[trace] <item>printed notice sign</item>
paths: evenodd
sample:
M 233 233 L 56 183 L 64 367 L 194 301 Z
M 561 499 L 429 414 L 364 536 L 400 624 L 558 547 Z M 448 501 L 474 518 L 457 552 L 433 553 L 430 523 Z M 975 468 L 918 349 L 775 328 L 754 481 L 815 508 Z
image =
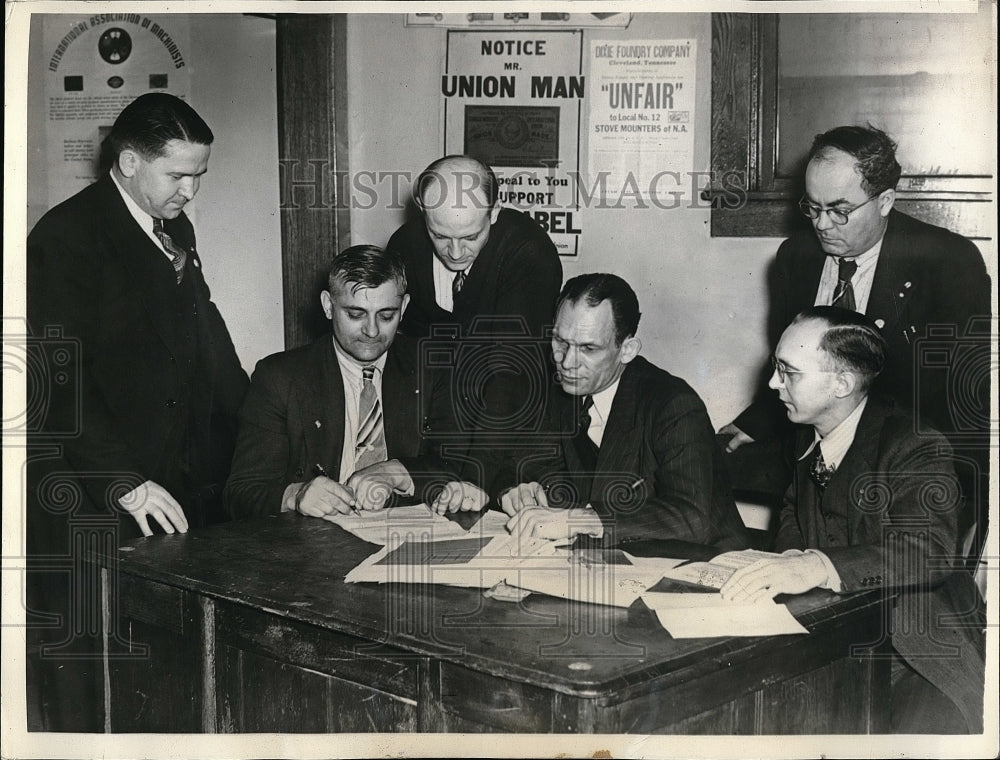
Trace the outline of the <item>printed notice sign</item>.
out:
M 120 111 L 135 98 L 146 92 L 165 91 L 185 99 L 189 92 L 188 42 L 190 21 L 187 16 L 148 16 L 137 13 L 112 13 L 86 16 L 55 16 L 45 21 L 44 44 L 47 57 L 45 86 L 46 106 L 46 137 L 48 160 L 48 200 L 51 207 L 81 190 L 98 178 L 100 145 Z
M 444 149 L 446 154 L 469 154 L 492 166 L 501 184 L 500 199 L 503 205 L 527 212 L 548 232 L 560 255 L 576 255 L 582 227 L 577 194 L 581 105 L 586 88 L 582 71 L 583 44 L 580 30 L 519 32 L 453 31 L 448 34 L 446 63 L 441 85 L 443 99 Z
M 594 189 L 594 194 L 610 200 L 617 200 L 625 195 L 640 197 L 680 197 L 685 194 L 686 176 L 693 168 L 696 56 L 696 41 L 692 39 L 673 40 L 592 41 L 590 46 L 588 152 L 588 163 L 584 176 L 587 186 Z

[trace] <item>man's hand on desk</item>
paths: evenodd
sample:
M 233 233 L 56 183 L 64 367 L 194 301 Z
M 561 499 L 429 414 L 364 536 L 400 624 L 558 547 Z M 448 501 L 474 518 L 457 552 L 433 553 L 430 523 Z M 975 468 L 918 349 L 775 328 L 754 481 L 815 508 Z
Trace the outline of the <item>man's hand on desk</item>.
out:
M 503 512 L 511 516 L 518 514 L 522 510 L 540 507 L 548 507 L 547 497 L 544 489 L 538 481 L 520 484 L 509 489 L 502 494 L 500 501 Z
M 728 601 L 739 602 L 753 602 L 774 597 L 779 594 L 800 594 L 825 584 L 828 578 L 828 571 L 821 557 L 813 552 L 772 558 L 762 559 L 735 572 L 720 589 L 721 596 Z
M 431 506 L 432 510 L 439 514 L 453 513 L 460 511 L 481 511 L 489 501 L 488 495 L 481 489 L 472 483 L 464 481 L 451 481 L 444 488 Z
M 731 423 L 721 428 L 718 432 L 719 435 L 727 435 L 731 437 L 726 446 L 727 453 L 731 453 L 743 445 L 754 442 L 754 439 L 740 429 L 735 424 Z
M 541 538 L 554 540 L 571 539 L 581 533 L 597 537 L 603 536 L 603 525 L 595 512 L 588 508 L 573 508 L 567 509 L 543 507 L 522 508 L 507 522 L 506 526 L 510 533 L 525 538 Z
M 412 494 L 414 487 L 413 481 L 405 467 L 397 460 L 390 460 L 377 463 L 354 473 L 348 480 L 346 488 L 354 494 L 356 510 L 378 510 L 383 508 L 393 492 L 408 495 Z
M 322 517 L 337 513 L 347 514 L 351 512 L 354 501 L 354 494 L 336 481 L 324 476 L 319 476 L 303 484 L 292 484 L 289 488 L 295 490 L 294 504 L 293 508 L 303 514 L 315 517 Z
M 118 499 L 120 505 L 131 514 L 139 526 L 144 536 L 151 536 L 152 532 L 147 520 L 151 515 L 167 534 L 172 534 L 176 532 L 187 533 L 188 524 L 182 508 L 166 489 L 153 481 L 148 480 Z

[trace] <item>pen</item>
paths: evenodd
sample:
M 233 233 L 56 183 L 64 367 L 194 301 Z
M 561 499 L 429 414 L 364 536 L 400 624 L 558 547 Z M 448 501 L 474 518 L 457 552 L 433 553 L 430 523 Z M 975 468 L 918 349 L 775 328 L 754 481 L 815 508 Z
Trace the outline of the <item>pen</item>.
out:
M 315 463 L 313 468 L 313 472 L 315 476 L 321 476 L 329 478 L 329 476 L 320 463 Z
M 629 490 L 634 491 L 640 487 L 645 481 L 645 478 L 640 478 L 629 486 Z

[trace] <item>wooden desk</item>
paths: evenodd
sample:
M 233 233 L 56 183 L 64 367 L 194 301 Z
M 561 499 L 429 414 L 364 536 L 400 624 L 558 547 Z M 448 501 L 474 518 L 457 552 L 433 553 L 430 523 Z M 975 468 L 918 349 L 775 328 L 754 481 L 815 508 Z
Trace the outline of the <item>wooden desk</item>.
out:
M 812 634 L 763 638 L 673 640 L 640 601 L 626 611 L 533 595 L 519 604 L 486 599 L 480 590 L 440 586 L 344 584 L 343 575 L 376 548 L 321 520 L 290 514 L 217 526 L 189 534 L 141 539 L 104 558 L 105 609 L 119 610 L 118 627 L 107 635 L 108 725 L 112 731 L 177 732 L 241 732 L 474 731 L 731 734 L 880 732 L 885 729 L 889 668 L 885 660 L 850 657 L 850 645 L 880 641 L 883 601 L 878 591 L 842 597 L 818 591 L 790 600 L 791 609 Z

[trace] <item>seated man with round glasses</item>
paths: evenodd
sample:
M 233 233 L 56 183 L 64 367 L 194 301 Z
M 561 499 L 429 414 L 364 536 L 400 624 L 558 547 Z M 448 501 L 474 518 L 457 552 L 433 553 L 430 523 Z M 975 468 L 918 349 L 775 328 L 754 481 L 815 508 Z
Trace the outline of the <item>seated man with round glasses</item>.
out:
M 770 271 L 769 344 L 772 348 L 798 312 L 815 305 L 834 305 L 864 314 L 874 322 L 887 343 L 886 363 L 874 389 L 913 409 L 916 429 L 931 427 L 948 434 L 954 445 L 970 446 L 976 463 L 959 475 L 969 483 L 978 478 L 985 484 L 988 461 L 990 392 L 988 379 L 990 355 L 990 282 L 982 253 L 971 241 L 945 229 L 924 223 L 895 209 L 896 186 L 902 173 L 892 138 L 871 126 L 839 126 L 814 138 L 805 173 L 805 193 L 798 206 L 812 225 L 782 242 Z M 739 473 L 763 473 L 768 450 L 777 451 L 773 442 L 788 428 L 783 408 L 763 384 L 753 404 L 720 431 L 730 452 L 755 441 L 765 445 L 749 447 L 730 460 L 736 488 L 752 488 Z M 775 472 L 770 482 L 782 482 L 784 474 Z

